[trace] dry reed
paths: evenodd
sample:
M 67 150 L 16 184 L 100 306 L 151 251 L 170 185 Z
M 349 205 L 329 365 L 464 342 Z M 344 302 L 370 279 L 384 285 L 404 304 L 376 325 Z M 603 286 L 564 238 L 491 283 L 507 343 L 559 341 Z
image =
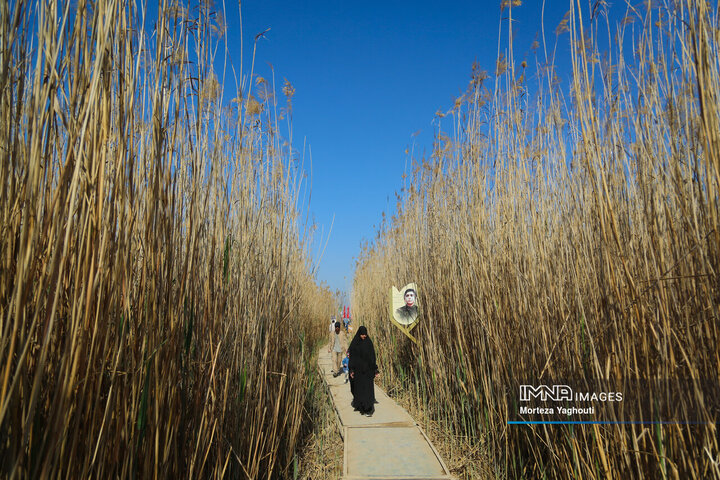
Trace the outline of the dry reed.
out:
M 99 1 L 57 2 L 0 2 L 0 391 L 0 476 L 7 478 L 211 478 L 277 478 L 289 476 L 297 449 L 314 367 L 309 357 L 325 333 L 325 322 L 334 307 L 331 292 L 313 281 L 307 243 L 311 233 L 302 222 L 302 167 L 279 133 L 276 99 L 267 85 L 244 86 L 231 108 L 221 100 L 226 71 L 216 72 L 216 53 L 225 39 L 221 15 L 202 1 L 188 8 L 178 2 L 162 0 L 156 25 L 150 32 L 139 2 Z
M 718 13 L 707 1 L 687 1 L 656 4 L 648 2 L 644 12 L 629 6 L 625 21 L 612 26 L 603 13 L 605 2 L 593 2 L 590 11 L 576 0 L 557 31 L 556 51 L 569 47 L 572 76 L 567 88 L 558 80 L 552 52 L 537 44 L 535 71 L 514 59 L 511 45 L 502 53 L 494 83 L 476 66 L 465 99 L 437 121 L 440 126 L 431 158 L 416 162 L 398 202 L 397 213 L 380 227 L 376 240 L 366 246 L 358 262 L 351 301 L 357 318 L 372 329 L 387 389 L 408 391 L 446 435 L 482 439 L 495 476 L 513 478 L 720 478 L 717 391 L 720 368 L 719 304 L 720 233 L 718 221 L 720 166 L 720 53 L 718 49 Z M 553 379 L 564 379 L 581 388 L 591 388 L 597 381 L 666 380 L 674 390 L 687 386 L 675 404 L 674 420 L 696 419 L 704 425 L 507 425 L 515 418 L 520 383 L 551 384 Z M 388 288 L 417 281 L 423 322 L 414 331 L 420 342 L 412 345 L 387 319 Z M 648 391 L 641 396 L 646 408 L 624 413 L 623 420 L 657 421 L 654 405 L 663 401 L 662 393 Z M 513 4 L 505 14 L 511 29 Z M 450 135 L 440 128 L 452 121 Z M 628 394 L 627 405 L 640 405 Z
M 306 436 L 306 440 L 298 455 L 297 467 L 294 471 L 294 477 L 303 480 L 335 480 L 342 477 L 344 456 L 344 443 L 341 434 L 338 416 L 333 406 L 328 385 L 324 383 L 321 371 L 318 369 L 312 383 L 318 387 L 309 390 L 306 406 L 306 415 L 313 419 Z

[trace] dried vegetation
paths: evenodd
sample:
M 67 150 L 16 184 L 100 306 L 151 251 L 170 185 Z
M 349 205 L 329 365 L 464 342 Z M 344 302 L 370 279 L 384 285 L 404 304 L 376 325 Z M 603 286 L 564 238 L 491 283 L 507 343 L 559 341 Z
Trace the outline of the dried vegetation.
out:
M 204 1 L 187 8 L 174 1 L 160 1 L 157 23 L 144 20 L 140 2 L 100 1 L 0 2 L 0 476 L 7 478 L 276 478 L 289 476 L 301 436 L 311 428 L 303 411 L 312 393 L 315 364 L 309 358 L 321 336 L 334 302 L 329 291 L 314 284 L 307 245 L 311 233 L 301 214 L 304 187 L 297 155 L 280 136 L 277 100 L 263 83 L 227 106 L 221 95 L 230 67 L 216 71 L 225 40 L 222 16 Z
M 477 67 L 463 102 L 437 117 L 438 133 L 432 156 L 414 164 L 398 202 L 397 213 L 385 222 L 358 260 L 352 300 L 357 319 L 371 328 L 388 391 L 405 392 L 453 446 L 457 438 L 470 439 L 469 452 L 482 443 L 492 476 L 512 478 L 720 478 L 717 387 L 720 376 L 719 285 L 720 78 L 717 9 L 702 1 L 646 2 L 640 11 L 629 5 L 626 18 L 616 26 L 606 19 L 607 2 L 575 2 L 558 29 L 556 49 L 536 41 L 533 55 L 518 63 L 510 43 L 497 63 L 497 77 L 492 80 Z M 507 425 L 517 419 L 519 384 L 552 384 L 557 378 L 571 383 L 579 391 L 592 389 L 601 379 L 613 383 L 662 378 L 678 395 L 670 420 L 693 419 L 705 425 Z M 420 343 L 413 345 L 387 320 L 388 287 L 417 281 L 423 322 L 413 331 Z M 667 391 L 626 392 L 626 411 L 614 411 L 622 421 L 656 421 Z M 554 51 L 570 51 L 568 84 L 563 83 L 553 62 Z M 478 475 L 459 465 L 454 473 L 465 479 Z M 503 13 L 512 26 L 512 7 Z

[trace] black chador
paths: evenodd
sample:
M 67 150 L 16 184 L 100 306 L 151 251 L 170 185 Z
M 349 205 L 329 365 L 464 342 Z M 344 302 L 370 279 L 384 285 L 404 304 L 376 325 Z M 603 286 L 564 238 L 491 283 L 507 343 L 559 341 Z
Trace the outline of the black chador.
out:
M 375 401 L 374 388 L 374 379 L 378 371 L 376 361 L 376 356 L 372 340 L 367 335 L 367 330 L 365 326 L 360 326 L 349 347 L 349 371 L 352 376 L 351 388 L 353 395 L 353 402 L 352 406 L 361 413 L 367 415 L 373 413 Z M 360 338 L 362 334 L 366 337 L 364 339 Z

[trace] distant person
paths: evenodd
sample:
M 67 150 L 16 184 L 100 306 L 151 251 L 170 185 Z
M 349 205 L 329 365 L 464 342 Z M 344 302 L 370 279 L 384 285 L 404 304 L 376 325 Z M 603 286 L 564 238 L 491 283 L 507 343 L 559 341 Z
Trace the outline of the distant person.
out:
M 375 402 L 374 387 L 374 380 L 379 374 L 376 362 L 376 356 L 374 346 L 372 341 L 369 337 L 365 326 L 360 326 L 348 349 L 349 357 L 349 376 L 351 380 L 351 389 L 353 396 L 352 406 L 362 414 L 369 417 L 373 415 Z
M 348 383 L 349 363 L 349 353 L 348 351 L 342 361 L 342 372 L 344 373 L 345 377 L 345 383 Z
M 411 323 L 417 319 L 418 313 L 418 308 L 416 304 L 416 293 L 414 289 L 410 288 L 405 291 L 403 296 L 405 305 L 395 310 L 395 318 L 400 321 Z
M 343 318 L 344 328 L 346 332 L 348 331 L 348 327 L 350 322 L 350 319 L 347 317 Z
M 341 374 L 341 362 L 343 357 L 347 351 L 347 336 L 345 332 L 341 330 L 340 322 L 336 322 L 334 325 L 334 330 L 330 335 L 330 340 L 328 352 L 331 352 L 333 363 L 335 367 L 333 375 L 335 378 Z
M 331 316 L 330 321 L 329 331 L 332 332 L 333 332 L 335 328 L 336 318 L 335 316 Z

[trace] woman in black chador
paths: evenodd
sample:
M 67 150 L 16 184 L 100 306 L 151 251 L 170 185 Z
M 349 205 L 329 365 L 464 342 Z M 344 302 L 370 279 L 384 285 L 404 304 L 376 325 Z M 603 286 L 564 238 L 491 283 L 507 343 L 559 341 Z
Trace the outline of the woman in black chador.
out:
M 348 349 L 349 354 L 349 368 L 353 398 L 352 406 L 362 414 L 367 416 L 371 416 L 374 410 L 375 399 L 374 390 L 374 378 L 379 375 L 376 363 L 376 357 L 373 343 L 368 336 L 366 326 L 360 326 Z

